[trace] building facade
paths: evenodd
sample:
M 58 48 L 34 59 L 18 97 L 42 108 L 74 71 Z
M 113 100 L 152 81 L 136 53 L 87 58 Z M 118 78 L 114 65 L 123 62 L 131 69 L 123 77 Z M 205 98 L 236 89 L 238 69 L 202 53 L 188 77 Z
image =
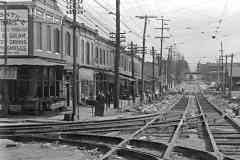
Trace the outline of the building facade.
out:
M 71 88 L 73 59 L 73 38 L 72 19 L 69 18 L 60 10 L 56 0 L 31 0 L 23 2 L 11 2 L 7 3 L 7 17 L 9 21 L 7 25 L 7 40 L 8 44 L 7 51 L 7 63 L 5 63 L 4 40 L 4 24 L 1 25 L 0 62 L 0 92 L 1 112 L 4 113 L 20 111 L 43 111 L 48 109 L 55 104 L 71 106 L 72 89 Z M 114 44 L 108 39 L 102 37 L 97 30 L 91 28 L 78 21 L 76 33 L 76 42 L 78 77 L 78 102 L 83 103 L 87 99 L 96 97 L 96 93 L 100 91 L 113 93 L 114 84 L 114 56 L 115 58 Z M 131 57 L 122 50 L 120 58 L 120 72 L 121 94 L 123 99 L 125 94 L 130 94 L 131 86 L 133 84 L 137 94 L 138 92 L 138 82 L 140 78 L 141 64 L 141 59 L 138 57 L 134 57 L 134 62 L 131 61 Z M 4 16 L 3 11 L 4 6 L 1 6 L 1 20 Z M 132 75 L 132 63 L 134 63 L 134 75 Z

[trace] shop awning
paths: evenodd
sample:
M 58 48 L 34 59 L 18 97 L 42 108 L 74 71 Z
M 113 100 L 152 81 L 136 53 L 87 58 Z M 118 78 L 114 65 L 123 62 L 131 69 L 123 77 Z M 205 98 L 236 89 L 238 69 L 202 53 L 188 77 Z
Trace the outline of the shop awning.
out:
M 120 75 L 120 79 L 123 79 L 131 81 L 135 81 L 137 80 L 129 76 L 126 76 Z
M 44 59 L 36 58 L 8 58 L 7 61 L 7 65 L 19 66 L 20 65 L 27 65 L 42 66 L 62 66 L 66 64 L 62 63 L 52 62 Z M 4 59 L 0 59 L 0 65 L 4 65 Z

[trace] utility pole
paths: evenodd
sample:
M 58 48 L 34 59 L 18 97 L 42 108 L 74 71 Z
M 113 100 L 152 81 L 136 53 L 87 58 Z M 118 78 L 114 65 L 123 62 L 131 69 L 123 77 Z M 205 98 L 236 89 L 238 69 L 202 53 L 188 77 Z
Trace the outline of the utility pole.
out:
M 4 64 L 7 65 L 7 57 L 8 59 L 7 54 L 7 6 L 5 1 L 4 4 L 5 5 L 4 8 Z
M 229 98 L 231 98 L 232 94 L 232 75 L 233 61 L 233 55 L 234 57 L 233 53 L 230 57 L 231 57 L 231 61 L 230 72 L 229 87 Z
M 77 56 L 76 51 L 76 13 L 77 15 L 76 10 L 76 0 L 73 0 L 73 12 L 72 10 L 73 14 L 73 75 L 72 79 L 73 79 L 72 89 L 73 97 L 72 96 L 73 100 L 73 104 L 72 121 L 76 120 L 75 119 L 76 112 L 77 100 L 77 87 L 76 83 L 77 79 L 77 73 L 75 72 L 77 72 L 76 68 L 77 70 L 76 61 L 76 54 Z
M 155 51 L 153 46 L 152 48 L 152 59 L 153 57 L 152 64 L 152 69 L 153 71 L 152 75 L 153 79 L 152 84 L 152 92 L 154 96 L 155 94 Z
M 221 47 L 220 52 L 221 56 L 220 54 L 221 59 L 220 63 L 221 61 L 221 73 L 222 71 L 221 76 L 221 88 L 224 95 L 224 65 L 223 52 L 223 44 L 221 40 Z
M 134 49 L 133 42 L 131 42 L 131 58 L 132 72 L 132 76 L 133 80 L 135 79 L 135 78 L 134 74 L 135 75 L 134 71 L 135 73 L 134 66 L 135 68 L 134 61 Z M 135 81 L 133 81 L 132 82 L 132 93 L 133 103 L 135 103 L 135 86 L 134 88 L 135 84 Z
M 142 105 L 144 98 L 143 94 L 144 90 L 144 75 L 143 77 L 144 73 L 144 69 L 145 57 L 145 46 L 146 34 L 147 24 L 147 20 L 151 18 L 158 18 L 155 16 L 150 16 L 144 15 L 146 16 L 136 16 L 137 18 L 144 19 L 144 24 L 143 39 L 143 44 L 142 57 L 142 61 L 141 76 L 141 89 L 140 100 Z
M 8 42 L 7 35 L 7 22 L 8 24 L 7 15 L 7 2 L 3 1 L 0 2 L 1 3 L 5 4 L 4 5 L 4 17 L 3 21 L 4 29 L 4 68 L 2 69 L 7 70 L 7 57 L 8 59 L 7 54 L 8 51 L 7 46 L 7 40 Z M 6 86 L 4 87 L 3 88 L 3 102 L 4 100 L 3 104 L 6 109 L 7 112 L 8 110 L 8 103 L 9 99 L 8 90 L 8 84 L 7 80 L 3 80 L 3 86 Z
M 78 73 L 77 66 L 77 61 L 76 38 L 76 30 L 77 26 L 76 21 L 76 17 L 79 12 L 80 9 L 82 9 L 80 4 L 84 3 L 83 2 L 83 0 L 67 0 L 67 14 L 72 14 L 73 16 L 73 24 L 72 22 L 73 30 L 73 38 L 72 36 L 73 42 L 73 68 L 72 73 L 73 71 L 72 78 L 72 114 L 71 118 L 73 122 L 74 121 L 76 116 L 77 98 L 77 86 L 79 86 L 75 83 L 77 83 L 77 71 Z
M 228 70 L 228 66 L 227 68 L 228 61 L 228 57 L 229 56 L 225 55 L 225 70 L 224 83 L 224 94 L 226 94 L 227 82 L 227 76 L 228 72 L 227 74 Z
M 165 26 L 164 22 L 169 21 L 169 20 L 163 18 L 163 16 L 159 19 L 156 20 L 161 20 L 161 27 L 159 28 L 154 28 L 156 29 L 160 29 L 161 31 L 161 35 L 160 37 L 156 37 L 156 38 L 160 38 L 161 45 L 160 52 L 160 58 L 159 73 L 160 71 L 159 80 L 160 80 L 159 85 L 159 91 L 162 92 L 162 84 L 161 79 L 162 65 L 163 48 L 163 40 L 166 38 L 170 38 L 168 37 L 164 37 L 164 30 L 168 29 L 170 29 L 165 27 L 164 29 L 164 24 Z
M 116 47 L 115 56 L 115 67 L 114 65 L 115 71 L 115 75 L 114 79 L 115 83 L 114 92 L 114 108 L 117 109 L 119 108 L 119 96 L 120 92 L 119 77 L 119 67 L 120 51 L 120 42 L 121 44 L 120 37 L 120 0 L 116 0 L 116 38 L 115 49 Z
M 219 88 L 220 80 L 220 56 L 218 56 L 217 59 L 217 74 L 218 72 L 217 81 L 218 86 Z
M 172 50 L 172 46 L 170 46 L 168 52 L 167 63 L 166 61 L 167 65 L 166 78 L 166 82 L 167 90 L 169 87 L 169 81 L 170 77 L 169 79 L 170 65 L 170 59 Z
M 165 89 L 167 90 L 167 85 L 168 79 L 167 81 L 168 71 L 168 67 L 167 60 L 166 58 L 164 65 L 164 70 L 165 82 L 165 86 L 166 88 Z
M 160 61 L 162 60 L 160 58 L 162 57 L 158 55 L 157 57 L 158 63 L 158 77 L 159 91 L 159 95 L 161 92 L 161 83 L 160 79 L 161 73 L 161 69 L 162 67 Z

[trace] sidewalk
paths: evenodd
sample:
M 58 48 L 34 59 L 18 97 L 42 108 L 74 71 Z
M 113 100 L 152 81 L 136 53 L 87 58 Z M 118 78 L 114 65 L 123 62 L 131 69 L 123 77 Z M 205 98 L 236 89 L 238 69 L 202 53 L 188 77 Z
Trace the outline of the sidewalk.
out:
M 89 106 L 80 106 L 79 109 L 79 117 L 78 121 L 79 121 L 102 120 L 124 118 L 130 117 L 136 115 L 140 115 L 149 113 L 150 114 L 158 112 L 162 110 L 164 110 L 172 105 L 178 98 L 179 100 L 179 96 L 175 96 L 169 95 L 168 96 L 164 96 L 161 101 L 157 105 L 153 103 L 154 104 L 150 104 L 141 106 L 135 108 L 135 107 L 128 106 L 122 109 L 122 111 L 113 108 L 113 104 L 111 104 L 111 108 L 105 109 L 104 117 L 97 117 L 93 116 L 92 112 L 92 108 Z M 20 124 L 24 123 L 25 124 L 44 123 L 51 122 L 56 123 L 63 122 L 65 113 L 72 114 L 71 110 L 67 110 L 69 111 L 59 112 L 45 112 L 44 114 L 38 115 L 9 115 L 4 117 L 0 117 L 0 125 Z M 78 111 L 77 110 L 76 115 L 78 115 Z
M 71 111 L 65 111 L 63 112 L 47 112 L 43 114 L 39 115 L 10 115 L 2 117 L 0 117 L 0 125 L 11 124 L 18 124 L 22 123 L 27 124 L 38 123 L 57 122 L 55 123 L 62 122 L 64 119 L 64 114 L 69 113 L 71 113 Z M 104 117 L 97 117 L 93 115 L 95 113 L 92 113 L 92 108 L 88 106 L 80 106 L 79 109 L 79 121 L 98 120 L 114 119 L 118 118 L 127 117 L 136 114 L 135 112 L 121 112 L 111 106 L 109 109 L 105 109 Z M 77 116 L 78 114 L 78 110 L 76 114 Z

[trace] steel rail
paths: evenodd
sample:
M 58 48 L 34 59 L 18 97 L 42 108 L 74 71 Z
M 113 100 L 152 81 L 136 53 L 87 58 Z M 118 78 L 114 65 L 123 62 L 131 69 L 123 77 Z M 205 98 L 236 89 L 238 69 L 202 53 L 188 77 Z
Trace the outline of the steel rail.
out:
M 197 105 L 197 106 L 199 109 L 202 115 L 203 121 L 204 124 L 207 132 L 207 134 L 210 140 L 210 142 L 212 146 L 213 151 L 216 153 L 218 160 L 221 160 L 222 159 L 221 152 L 219 151 L 216 143 L 213 136 L 208 123 L 205 114 L 204 116 L 204 112 L 200 103 L 199 104 L 199 100 L 197 96 L 195 96 L 196 101 Z
M 134 138 L 132 137 L 135 137 L 147 128 L 157 120 L 161 118 L 163 114 L 160 114 L 160 115 L 154 118 L 149 122 L 138 130 L 126 138 L 120 143 L 116 146 L 112 147 L 111 150 L 110 150 L 105 154 L 101 157 L 100 158 L 99 160 L 105 160 L 107 159 L 121 147 L 124 147 L 122 146 L 126 144 L 132 139 Z M 175 105 L 180 102 L 182 98 L 184 98 L 183 96 L 180 100 L 169 108 L 168 107 L 168 111 L 166 111 L 166 113 L 170 111 L 173 107 L 174 108 Z
M 65 143 L 82 147 L 87 147 L 99 148 L 102 153 L 106 153 L 114 146 L 118 144 L 123 141 L 123 138 L 117 137 L 102 136 L 98 135 L 84 134 L 61 134 L 57 135 L 53 134 L 54 135 L 26 135 L 11 137 L 6 137 L 4 138 L 14 139 L 14 138 L 20 141 L 24 141 L 24 137 L 29 138 L 29 141 L 40 141 L 53 142 L 53 143 L 57 142 L 65 144 Z M 162 157 L 162 152 L 164 152 L 169 144 L 167 143 L 152 142 L 148 141 L 134 139 L 130 139 L 128 144 L 121 147 L 117 148 L 116 153 L 119 156 L 129 160 L 135 159 L 136 160 L 160 160 Z M 202 159 L 212 160 L 216 160 L 215 156 L 208 152 L 201 150 L 191 148 L 184 146 L 179 145 L 174 148 L 177 152 L 184 155 L 190 153 L 196 155 L 200 157 L 205 157 Z M 233 160 L 233 159 L 225 157 L 224 156 L 225 160 Z M 161 152 L 157 152 L 160 150 Z
M 68 130 L 77 131 L 78 129 L 83 130 L 85 127 L 85 130 L 89 129 L 90 130 L 96 128 L 106 128 L 104 129 L 111 128 L 115 128 L 122 127 L 118 125 L 121 124 L 122 126 L 127 125 L 125 126 L 130 125 L 132 124 L 136 126 L 137 124 L 139 127 L 139 123 L 143 123 L 142 125 L 146 124 L 147 122 L 148 121 L 155 117 L 157 117 L 160 113 L 160 112 L 156 114 L 155 114 L 136 116 L 128 118 L 114 119 L 110 120 L 98 121 L 75 122 L 70 122 L 57 123 L 43 124 L 23 125 L 18 125 L 4 126 L 0 127 L 0 135 L 12 134 L 21 133 L 31 134 L 35 133 L 54 132 L 67 132 Z
M 183 124 L 186 117 L 187 111 L 188 113 L 188 109 L 190 106 L 189 101 L 190 101 L 188 97 L 188 102 L 187 107 L 186 107 L 181 119 L 177 127 L 177 128 L 174 133 L 168 146 L 163 156 L 163 159 L 169 159 L 170 155 L 170 154 L 172 151 L 176 143 L 176 141 L 178 137 L 180 130 Z
M 82 133 L 101 133 L 118 131 L 135 130 L 139 129 L 140 127 L 144 125 L 128 124 L 129 125 L 123 124 L 125 125 L 120 124 L 119 126 L 96 127 L 88 128 L 76 128 L 64 129 L 48 130 L 24 131 L 18 131 L 10 134 L 9 132 L 5 134 L 0 134 L 0 137 L 6 135 L 17 135 L 32 134 L 36 134 L 53 133 L 75 133 L 73 132 Z M 163 127 L 167 127 L 170 126 L 165 124 L 167 123 L 173 123 L 170 125 L 175 126 L 176 126 L 178 121 L 174 121 L 176 120 L 172 121 L 168 121 L 165 123 L 153 123 L 149 128 Z
M 235 148 L 233 147 L 239 145 L 238 141 L 240 140 L 240 136 L 239 138 L 240 132 L 240 128 L 238 124 L 228 115 L 223 112 L 220 108 L 208 101 L 208 99 L 203 95 L 199 95 L 202 97 L 202 101 L 206 101 L 204 103 L 206 102 L 206 105 L 209 105 L 208 108 L 212 108 L 219 116 L 222 119 L 220 120 L 224 120 L 224 121 L 220 123 L 224 123 L 224 122 L 229 125 L 223 125 L 226 129 L 229 127 L 235 131 L 217 131 L 217 132 L 213 129 L 210 129 L 214 127 L 219 127 L 219 124 L 215 125 L 215 121 L 214 124 L 211 125 L 211 128 L 209 127 L 213 137 L 216 143 L 216 147 L 218 148 L 219 152 L 220 159 L 224 159 L 225 154 L 233 156 L 234 154 L 234 157 L 229 158 L 227 159 L 231 159 L 235 158 L 235 154 L 236 155 L 240 156 L 240 153 L 236 151 L 234 151 Z M 210 120 L 212 118 L 211 116 Z M 231 135 L 235 134 L 234 135 L 234 136 Z M 218 135 L 220 134 L 221 136 Z M 239 152 L 239 147 L 238 150 Z

